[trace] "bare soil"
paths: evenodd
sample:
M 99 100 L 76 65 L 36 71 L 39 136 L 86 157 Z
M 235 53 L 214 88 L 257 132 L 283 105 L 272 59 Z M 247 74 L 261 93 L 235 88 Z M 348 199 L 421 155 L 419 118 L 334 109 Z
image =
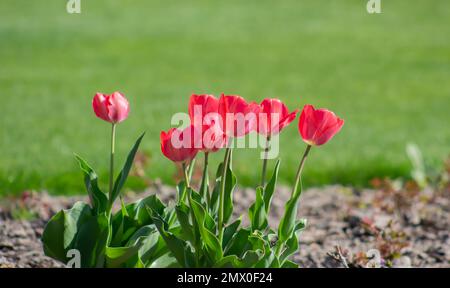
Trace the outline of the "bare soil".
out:
M 376 185 L 377 189 L 369 189 L 361 190 L 337 186 L 309 189 L 303 192 L 298 216 L 309 219 L 307 227 L 300 235 L 300 251 L 293 258 L 302 267 L 450 267 L 450 195 L 448 187 L 444 189 L 421 189 L 410 183 L 398 185 L 389 181 L 379 181 Z M 61 209 L 70 207 L 77 200 L 88 200 L 84 197 L 52 197 L 45 193 L 35 193 L 25 192 L 21 199 L 5 199 L 0 206 L 0 268 L 13 267 L 63 267 L 65 266 L 47 257 L 43 253 L 40 239 L 46 222 L 52 215 Z M 284 206 L 290 194 L 289 188 L 283 186 L 275 193 L 269 222 L 272 227 L 276 228 Z M 234 193 L 235 210 L 240 213 L 246 213 L 254 198 L 254 191 L 250 189 L 240 189 Z M 143 193 L 126 195 L 129 201 L 155 193 L 166 202 L 173 198 L 175 193 L 171 187 L 158 185 Z M 25 214 L 34 219 L 26 220 L 17 220 Z

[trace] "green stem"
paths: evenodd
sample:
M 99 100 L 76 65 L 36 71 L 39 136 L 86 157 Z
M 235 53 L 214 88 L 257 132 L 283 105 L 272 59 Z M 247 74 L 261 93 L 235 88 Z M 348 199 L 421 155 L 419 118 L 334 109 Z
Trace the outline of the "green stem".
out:
M 308 155 L 312 146 L 310 145 L 308 145 L 303 155 L 299 166 L 297 171 L 295 184 L 292 192 L 292 196 L 290 197 L 298 196 L 297 193 L 298 187 L 300 180 L 303 168 Z
M 183 202 L 184 204 L 187 195 L 187 191 L 190 187 L 190 183 L 189 174 L 188 172 L 189 168 L 184 161 L 182 164 L 183 175 L 184 177 L 185 186 L 185 190 L 181 196 L 179 200 L 179 202 Z
M 184 177 L 186 188 L 190 188 L 190 183 L 189 178 L 188 171 L 186 163 L 182 163 L 182 170 L 183 168 Z
M 208 199 L 209 197 L 209 193 L 208 195 L 204 195 L 206 194 L 208 190 L 207 189 L 209 184 L 208 177 L 208 162 L 209 154 L 210 153 L 206 152 L 204 154 L 204 163 L 202 180 L 200 188 L 200 192 L 201 196 L 205 199 Z
M 293 205 L 297 205 L 297 201 L 299 199 L 302 188 L 298 192 L 298 187 L 300 182 L 302 171 L 306 160 L 312 146 L 308 145 L 305 150 L 298 168 L 296 176 L 295 185 L 294 185 L 291 197 L 288 203 L 291 201 L 295 201 L 296 203 Z M 276 248 L 275 255 L 280 258 L 284 244 L 284 242 L 279 241 Z M 283 217 L 283 218 L 287 217 L 286 213 Z
M 262 173 L 261 186 L 264 187 L 265 183 L 266 174 L 267 166 L 268 158 L 267 160 L 269 150 L 270 148 L 270 143 L 271 137 L 269 134 L 266 139 L 266 146 L 264 150 L 264 157 L 263 162 Z
M 116 128 L 116 124 L 112 123 L 111 135 L 111 139 L 110 162 L 109 181 L 109 202 L 112 199 L 114 178 L 114 164 L 115 146 Z M 111 212 L 111 211 L 113 204 L 114 203 L 110 202 L 109 205 L 108 212 L 108 216 Z
M 226 175 L 228 168 L 231 150 L 231 148 L 227 146 L 225 153 L 223 165 L 223 167 L 221 179 L 221 187 L 219 197 L 219 212 L 218 219 L 219 243 L 222 243 L 224 229 L 223 225 L 224 209 L 224 203 L 226 180 Z

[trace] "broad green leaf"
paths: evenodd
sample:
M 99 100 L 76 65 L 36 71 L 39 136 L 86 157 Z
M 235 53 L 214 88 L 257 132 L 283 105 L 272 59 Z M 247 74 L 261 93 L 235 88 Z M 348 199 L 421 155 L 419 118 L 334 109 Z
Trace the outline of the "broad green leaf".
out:
M 264 190 L 264 194 L 263 199 L 264 197 L 265 211 L 268 215 L 270 207 L 272 198 L 272 197 L 274 193 L 276 186 L 278 175 L 280 163 L 280 160 L 277 160 L 272 177 L 271 178 L 267 184 Z
M 137 258 L 132 262 L 137 262 L 139 249 L 141 248 L 145 241 L 145 237 L 140 237 L 132 246 L 124 247 L 106 247 L 106 268 L 124 268 L 128 266 L 125 264 L 133 258 Z M 137 266 L 133 265 L 132 267 Z
M 219 260 L 223 257 L 222 250 L 219 240 L 214 234 L 205 227 L 206 212 L 203 206 L 199 203 L 193 199 L 191 199 L 191 209 L 193 210 L 201 237 L 203 243 L 209 259 L 213 264 Z
M 148 208 L 152 217 L 154 223 L 165 242 L 168 248 L 181 266 L 185 267 L 186 263 L 185 248 L 187 245 L 187 243 L 181 239 L 177 238 L 172 232 L 167 231 L 167 224 L 155 211 L 149 210 L 152 208 Z
M 233 255 L 229 255 L 224 257 L 214 265 L 214 268 L 252 268 L 260 260 L 264 253 L 260 250 L 253 251 L 251 250 L 245 252 L 242 258 L 237 257 L 239 256 Z
M 262 231 L 263 230 L 268 226 L 267 216 L 262 193 L 263 193 L 263 188 L 259 186 L 256 190 L 256 194 L 255 201 L 251 206 L 249 209 L 249 218 L 251 223 L 251 227 L 252 231 L 258 230 Z
M 88 204 L 81 202 L 76 202 L 72 208 L 68 210 L 63 210 L 54 215 L 48 222 L 44 230 L 42 238 L 45 256 L 46 255 L 67 264 L 67 252 L 75 247 L 75 240 L 79 231 L 81 226 L 93 217 L 91 209 Z
M 166 253 L 152 262 L 150 266 L 147 267 L 151 268 L 179 268 L 181 267 L 177 261 L 170 253 Z
M 122 188 L 125 183 L 128 176 L 131 168 L 134 161 L 135 156 L 139 146 L 145 134 L 145 131 L 137 140 L 129 153 L 126 161 L 121 172 L 119 174 L 115 182 L 112 194 L 110 199 L 109 200 L 110 205 L 112 206 L 112 204 L 118 196 L 119 195 Z
M 178 221 L 181 227 L 183 238 L 184 239 L 192 243 L 196 242 L 195 241 L 194 234 L 194 228 L 191 224 L 189 220 L 189 207 L 183 203 L 179 203 L 175 208 Z
M 291 236 L 294 230 L 297 212 L 298 201 L 301 193 L 297 193 L 297 194 L 293 196 L 290 200 L 288 200 L 285 207 L 285 211 L 284 215 L 281 219 L 279 226 L 278 233 L 278 240 L 279 244 L 281 244 L 288 240 Z
M 143 226 L 134 234 L 130 238 L 124 247 L 107 247 L 106 254 L 106 267 L 122 267 L 135 268 L 144 267 L 148 265 L 169 252 L 165 246 L 164 242 L 160 236 L 156 227 L 152 223 L 152 225 Z
M 249 250 L 251 247 L 249 240 L 248 242 L 249 237 L 251 234 L 250 230 L 246 229 L 239 229 L 234 235 L 227 246 L 225 247 L 225 251 L 224 255 L 235 255 L 240 256 L 244 253 L 242 252 Z
M 295 263 L 291 261 L 287 260 L 282 264 L 281 268 L 299 268 L 298 264 Z
M 151 195 L 147 197 L 142 199 L 141 199 L 134 203 L 127 205 L 126 209 L 128 214 L 130 218 L 134 219 L 137 223 L 138 226 L 142 226 L 152 224 L 152 220 L 147 209 L 149 207 L 160 215 L 163 215 L 166 207 L 156 195 Z
M 85 175 L 84 178 L 86 189 L 93 207 L 95 214 L 99 214 L 105 212 L 108 204 L 108 199 L 106 194 L 102 192 L 98 186 L 98 176 L 88 163 L 83 159 L 79 156 L 75 154 L 75 157 L 77 160 L 81 169 Z
M 194 190 L 190 188 L 189 192 L 192 197 L 192 199 L 202 206 L 205 210 L 205 214 L 204 225 L 211 233 L 215 234 L 216 232 L 216 223 L 212 217 L 206 209 L 207 209 L 207 204 L 201 196 L 201 195 Z
M 233 236 L 239 227 L 241 223 L 242 219 L 241 219 L 242 217 L 239 218 L 232 223 L 226 226 L 224 230 L 222 245 L 222 247 L 226 247 Z
M 300 219 L 296 224 L 294 230 L 294 232 L 290 238 L 286 241 L 285 245 L 285 249 L 280 257 L 280 261 L 283 261 L 293 254 L 297 251 L 299 247 L 297 234 L 305 228 L 307 223 L 306 219 Z
M 158 261 L 162 257 L 170 252 L 167 247 L 163 239 L 160 235 L 155 225 L 153 224 L 151 225 L 143 226 L 132 236 L 126 246 L 130 246 L 134 245 L 139 238 L 144 237 L 145 241 L 139 250 L 138 254 L 145 267 L 146 266 L 153 265 L 153 262 Z M 176 261 L 176 259 L 171 255 L 172 261 Z
M 192 254 L 191 248 L 187 245 L 185 248 L 185 267 L 198 268 L 203 267 L 199 264 L 199 260 L 201 259 L 197 259 L 197 257 L 193 252 Z
M 109 222 L 105 212 L 99 215 L 91 217 L 90 219 L 81 225 L 77 234 L 74 246 L 80 253 L 81 257 L 81 267 L 103 267 L 105 263 L 105 252 L 108 241 L 109 231 Z

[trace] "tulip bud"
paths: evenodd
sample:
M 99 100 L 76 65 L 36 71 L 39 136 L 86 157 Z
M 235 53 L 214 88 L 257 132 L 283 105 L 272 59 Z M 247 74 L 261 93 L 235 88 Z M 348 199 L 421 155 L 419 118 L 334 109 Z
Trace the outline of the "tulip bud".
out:
M 123 121 L 128 117 L 129 109 L 129 104 L 126 98 L 122 94 L 118 92 L 114 92 L 113 94 L 109 95 L 98 93 L 96 93 L 93 99 L 92 103 L 94 111 L 97 117 L 103 120 L 114 124 L 119 123 Z

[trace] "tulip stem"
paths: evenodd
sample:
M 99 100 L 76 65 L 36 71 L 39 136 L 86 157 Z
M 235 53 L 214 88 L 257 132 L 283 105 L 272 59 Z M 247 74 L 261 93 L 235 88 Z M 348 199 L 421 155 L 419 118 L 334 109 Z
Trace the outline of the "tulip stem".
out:
M 204 154 L 204 163 L 202 180 L 200 188 L 200 192 L 201 196 L 205 199 L 209 198 L 209 194 L 207 195 L 206 195 L 209 183 L 208 178 L 208 159 L 209 154 L 210 153 L 206 152 Z
M 182 168 L 184 176 L 184 177 L 186 188 L 190 188 L 190 183 L 188 173 L 188 169 L 186 163 L 182 163 Z
M 308 155 L 312 146 L 310 145 L 308 145 L 305 150 L 304 154 L 303 155 L 297 171 L 295 184 L 293 189 L 291 198 L 295 197 L 293 196 L 298 196 L 297 193 L 298 187 L 300 180 L 303 168 Z
M 179 201 L 179 203 L 183 202 L 184 204 L 187 195 L 187 191 L 190 187 L 190 183 L 188 173 L 189 168 L 188 167 L 184 161 L 181 165 L 182 165 L 183 175 L 185 184 L 185 188 L 181 195 L 179 195 L 178 203 Z
M 114 162 L 115 146 L 116 128 L 116 124 L 114 123 L 112 124 L 111 137 L 111 145 L 110 162 L 109 189 L 109 197 L 110 201 L 112 200 L 114 175 Z M 113 204 L 114 203 L 110 203 L 111 208 Z
M 266 139 L 266 145 L 264 151 L 264 155 L 262 171 L 261 187 L 264 187 L 265 185 L 266 172 L 267 168 L 268 157 L 268 153 L 270 149 L 270 143 L 271 137 L 269 134 Z
M 221 186 L 219 198 L 219 210 L 218 221 L 219 243 L 222 243 L 224 226 L 223 220 L 224 214 L 224 207 L 226 180 L 227 172 L 229 164 L 230 157 L 231 151 L 231 147 L 227 147 L 225 153 L 223 165 L 222 169 L 221 182 Z

